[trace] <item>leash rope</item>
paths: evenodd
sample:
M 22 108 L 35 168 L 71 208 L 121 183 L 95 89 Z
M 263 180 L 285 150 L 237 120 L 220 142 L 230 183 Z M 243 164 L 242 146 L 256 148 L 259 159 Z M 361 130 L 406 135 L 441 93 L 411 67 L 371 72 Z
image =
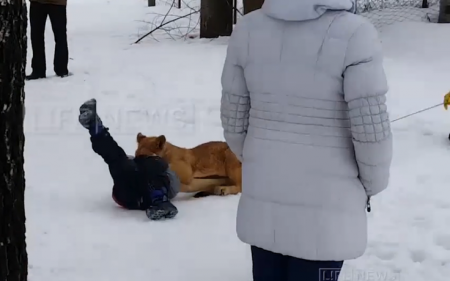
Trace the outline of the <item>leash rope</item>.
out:
M 437 104 L 433 106 L 420 110 L 404 116 L 397 118 L 393 120 L 391 120 L 391 123 L 395 122 L 402 119 L 415 115 L 425 111 L 431 110 L 432 109 L 443 105 L 443 103 L 438 103 L 440 104 Z

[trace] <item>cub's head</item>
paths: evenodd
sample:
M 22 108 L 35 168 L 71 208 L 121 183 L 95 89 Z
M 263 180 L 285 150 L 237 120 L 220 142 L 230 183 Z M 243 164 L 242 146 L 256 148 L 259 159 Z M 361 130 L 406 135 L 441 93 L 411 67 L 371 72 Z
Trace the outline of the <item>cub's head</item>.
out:
M 136 151 L 135 154 L 136 157 L 141 156 L 162 156 L 162 154 L 164 147 L 166 143 L 166 138 L 163 134 L 157 137 L 148 137 L 142 134 L 143 133 L 138 133 L 137 136 L 137 142 L 138 146 Z

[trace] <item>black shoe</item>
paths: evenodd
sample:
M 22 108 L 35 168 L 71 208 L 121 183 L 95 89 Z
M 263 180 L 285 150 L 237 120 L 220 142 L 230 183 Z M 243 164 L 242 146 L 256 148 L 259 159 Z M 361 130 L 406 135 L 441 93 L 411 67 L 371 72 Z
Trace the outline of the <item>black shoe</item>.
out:
M 156 189 L 151 191 L 151 205 L 146 211 L 147 217 L 151 220 L 157 220 L 174 218 L 178 213 L 177 209 L 169 200 L 167 196 L 167 189 L 164 187 L 160 189 Z
M 33 72 L 31 74 L 26 76 L 25 79 L 28 80 L 35 80 L 39 79 L 46 78 L 46 75 L 44 74 L 40 74 Z
M 56 73 L 57 76 L 62 78 L 67 77 L 69 76 L 69 72 L 65 72 L 63 73 Z

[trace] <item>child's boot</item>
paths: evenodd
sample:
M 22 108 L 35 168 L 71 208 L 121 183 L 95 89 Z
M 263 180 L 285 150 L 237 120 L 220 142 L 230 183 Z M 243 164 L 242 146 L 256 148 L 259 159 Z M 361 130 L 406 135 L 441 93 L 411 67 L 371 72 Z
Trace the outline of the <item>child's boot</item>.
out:
M 88 129 L 91 135 L 96 135 L 104 131 L 104 127 L 101 120 L 97 114 L 96 104 L 96 100 L 94 99 L 90 99 L 81 105 L 79 111 L 80 109 L 79 121 L 82 126 L 87 129 Z
M 177 209 L 170 201 L 168 197 L 168 192 L 166 187 L 161 187 L 163 188 L 153 189 L 150 191 L 151 203 L 150 207 L 146 211 L 148 218 L 152 220 L 160 220 L 165 218 L 169 219 L 175 217 L 178 213 Z

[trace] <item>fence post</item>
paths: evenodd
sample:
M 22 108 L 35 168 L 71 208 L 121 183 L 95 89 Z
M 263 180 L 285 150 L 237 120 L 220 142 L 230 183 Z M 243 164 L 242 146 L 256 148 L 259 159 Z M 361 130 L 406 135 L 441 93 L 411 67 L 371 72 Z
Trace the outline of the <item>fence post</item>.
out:
M 156 6 L 156 0 L 148 0 L 148 7 L 152 7 Z
M 440 0 L 440 4 L 439 15 L 438 23 L 450 23 L 450 0 Z

